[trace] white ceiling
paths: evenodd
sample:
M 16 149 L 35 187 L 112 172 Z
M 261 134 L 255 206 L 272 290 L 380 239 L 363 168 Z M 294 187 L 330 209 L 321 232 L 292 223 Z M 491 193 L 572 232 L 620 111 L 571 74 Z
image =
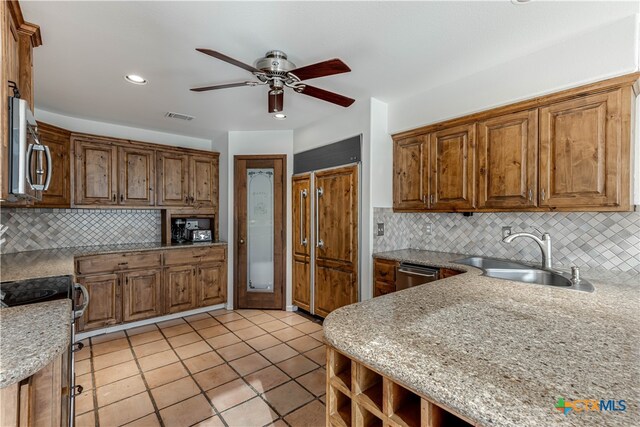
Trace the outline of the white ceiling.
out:
M 534 2 L 524 5 L 514 5 L 508 0 L 494 2 L 197 2 L 21 2 L 25 19 L 42 26 L 43 45 L 35 50 L 35 92 L 37 108 L 72 116 L 199 137 L 210 138 L 229 130 L 295 129 L 343 111 L 341 107 L 288 91 L 285 95 L 286 121 L 275 121 L 267 112 L 266 87 L 241 87 L 205 93 L 192 93 L 188 89 L 194 86 L 242 81 L 252 78 L 248 72 L 195 51 L 196 47 L 211 48 L 250 64 L 270 49 L 283 49 L 297 66 L 302 66 L 338 56 L 352 68 L 351 73 L 312 80 L 310 84 L 355 98 L 360 103 L 372 97 L 388 102 L 452 81 L 538 49 L 552 42 L 638 12 L 638 2 Z M 126 83 L 122 76 L 132 73 L 143 75 L 150 82 L 142 87 Z M 186 122 L 163 118 L 167 110 L 194 115 L 196 120 Z

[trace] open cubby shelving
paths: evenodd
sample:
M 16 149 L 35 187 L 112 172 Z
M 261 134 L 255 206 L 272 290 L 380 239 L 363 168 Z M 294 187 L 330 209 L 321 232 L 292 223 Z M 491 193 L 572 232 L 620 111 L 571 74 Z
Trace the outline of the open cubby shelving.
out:
M 398 384 L 367 366 L 352 359 L 331 347 L 327 347 L 327 385 L 328 389 L 327 410 L 327 426 L 336 427 L 462 427 L 473 426 L 468 421 L 402 385 Z

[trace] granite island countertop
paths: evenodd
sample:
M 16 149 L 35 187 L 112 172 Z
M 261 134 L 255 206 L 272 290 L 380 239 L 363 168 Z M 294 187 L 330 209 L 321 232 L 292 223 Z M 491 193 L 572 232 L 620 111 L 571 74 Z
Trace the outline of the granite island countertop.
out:
M 640 278 L 637 273 L 607 273 L 583 270 L 583 277 L 592 282 L 596 290 L 590 293 L 484 277 L 481 270 L 453 262 L 467 255 L 411 250 L 377 253 L 376 257 L 456 269 L 466 273 L 341 308 L 331 313 L 324 322 L 325 339 L 329 345 L 435 402 L 449 408 L 479 425 L 508 426 L 573 425 L 640 425 Z M 611 413 L 588 412 L 563 414 L 553 408 L 558 397 L 567 399 L 624 399 L 627 403 L 627 412 Z
M 74 257 L 81 256 L 115 253 L 149 251 L 171 249 L 177 249 L 198 246 L 225 246 L 228 242 L 218 241 L 204 242 L 178 244 L 146 243 L 111 245 L 102 245 L 53 249 L 1 254 L 0 259 L 0 281 L 6 281 L 27 280 L 32 278 L 71 275 L 75 273 Z
M 55 357 L 64 352 L 70 346 L 71 324 L 71 300 L 58 300 L 56 301 L 0 309 L 0 388 L 4 388 L 32 375 L 53 361 Z

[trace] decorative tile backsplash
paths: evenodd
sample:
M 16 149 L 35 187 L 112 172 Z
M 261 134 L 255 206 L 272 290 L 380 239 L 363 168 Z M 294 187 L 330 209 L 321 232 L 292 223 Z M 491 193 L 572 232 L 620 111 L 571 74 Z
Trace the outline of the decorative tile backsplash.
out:
M 385 236 L 374 237 L 374 253 L 407 248 L 478 255 L 536 262 L 540 262 L 541 252 L 536 243 L 530 239 L 520 238 L 507 245 L 501 241 L 502 226 L 511 226 L 512 232 L 525 231 L 535 233 L 548 232 L 552 238 L 554 265 L 564 267 L 576 266 L 640 272 L 640 212 L 616 213 L 475 213 L 470 217 L 452 213 L 395 213 L 389 208 L 374 208 L 374 223 L 385 223 Z M 431 235 L 426 234 L 427 224 L 431 224 Z
M 42 209 L 9 208 L 0 210 L 0 224 L 9 227 L 3 236 L 5 242 L 0 249 L 1 253 L 7 253 L 80 246 L 159 242 L 161 238 L 161 212 L 157 210 L 117 210 L 95 209 Z

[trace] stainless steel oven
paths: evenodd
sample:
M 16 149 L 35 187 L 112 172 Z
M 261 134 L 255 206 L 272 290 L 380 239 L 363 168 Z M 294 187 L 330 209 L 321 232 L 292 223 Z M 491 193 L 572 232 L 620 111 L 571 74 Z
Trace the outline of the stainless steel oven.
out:
M 53 172 L 51 154 L 49 148 L 40 142 L 38 135 L 36 122 L 26 100 L 15 97 L 9 97 L 9 121 L 8 125 L 9 133 L 9 193 L 8 201 L 15 201 L 23 199 L 42 199 L 42 193 L 48 189 Z
M 427 267 L 415 264 L 406 263 L 402 263 L 396 267 L 396 290 L 401 290 L 438 280 L 439 275 L 439 271 L 437 268 Z

